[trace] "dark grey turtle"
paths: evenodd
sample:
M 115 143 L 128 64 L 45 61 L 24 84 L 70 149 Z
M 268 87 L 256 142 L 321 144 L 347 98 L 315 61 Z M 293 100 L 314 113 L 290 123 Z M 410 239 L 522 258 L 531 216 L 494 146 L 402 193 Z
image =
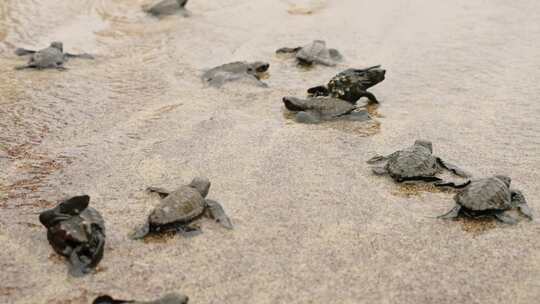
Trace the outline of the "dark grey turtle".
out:
M 304 65 L 310 66 L 315 63 L 327 66 L 334 66 L 343 59 L 343 58 L 339 51 L 335 49 L 327 49 L 325 41 L 319 40 L 314 40 L 313 42 L 307 45 L 301 47 L 297 47 L 291 48 L 287 47 L 281 48 L 276 51 L 277 54 L 294 54 L 299 64 Z
M 324 121 L 334 120 L 340 118 L 345 118 L 351 120 L 361 121 L 370 119 L 370 117 L 366 110 L 359 109 L 354 105 L 343 100 L 329 97 L 322 97 L 302 99 L 294 97 L 284 97 L 283 100 L 286 109 L 293 112 L 296 112 L 295 121 L 303 123 L 317 123 Z
M 209 85 L 215 87 L 220 87 L 227 82 L 235 81 L 243 79 L 247 79 L 252 81 L 257 85 L 263 87 L 267 87 L 268 85 L 260 80 L 262 75 L 269 69 L 269 64 L 265 62 L 260 62 L 234 62 L 215 67 L 203 73 L 202 80 Z
M 31 56 L 27 64 L 27 65 L 14 67 L 19 70 L 21 69 L 32 68 L 38 69 L 53 68 L 62 70 L 65 69 L 63 65 L 69 58 L 75 58 L 94 59 L 93 55 L 85 54 L 79 54 L 63 53 L 63 42 L 52 42 L 49 47 L 38 51 L 31 50 L 20 48 L 15 49 L 15 54 L 19 56 L 29 55 Z
M 362 96 L 368 98 L 370 102 L 378 103 L 378 101 L 374 95 L 366 90 L 367 89 L 381 82 L 385 79 L 386 70 L 382 69 L 380 65 L 375 66 L 364 69 L 348 69 L 341 72 L 332 78 L 326 86 L 319 86 L 308 89 L 308 96 L 329 96 L 339 98 L 355 104 Z
M 110 295 L 105 295 L 97 297 L 92 303 L 95 304 L 120 304 L 124 303 L 143 304 L 188 304 L 189 298 L 185 295 L 176 293 L 172 293 L 164 296 L 164 297 L 151 301 L 143 301 L 125 300 L 113 299 Z
M 191 16 L 189 12 L 186 8 L 185 10 L 185 6 L 189 0 L 163 0 L 156 3 L 148 5 L 145 5 L 142 7 L 144 11 L 152 15 L 157 16 L 173 15 L 174 14 L 179 13 L 185 17 Z
M 67 257 L 71 265 L 70 274 L 77 277 L 86 274 L 100 262 L 103 256 L 105 240 L 105 226 L 104 221 L 98 211 L 88 206 L 90 197 L 86 195 L 72 197 L 62 202 L 54 208 L 41 213 L 39 217 L 40 222 L 47 228 L 47 238 L 54 251 L 63 256 Z
M 454 165 L 444 161 L 440 158 L 432 155 L 432 143 L 424 140 L 416 140 L 414 145 L 402 150 L 397 151 L 387 156 L 383 156 L 377 155 L 366 162 L 372 164 L 383 161 L 387 161 L 385 165 L 381 167 L 372 167 L 374 174 L 383 175 L 389 174 L 396 182 L 413 181 L 426 181 L 430 182 L 442 180 L 434 176 L 444 168 L 455 174 L 462 177 L 467 177 L 470 175 Z
M 445 214 L 438 218 L 449 219 L 456 218 L 462 216 L 474 218 L 485 217 L 489 216 L 494 217 L 500 221 L 509 224 L 516 224 L 518 220 L 507 214 L 507 210 L 518 209 L 525 216 L 530 219 L 534 218 L 525 198 L 521 191 L 510 188 L 511 178 L 503 175 L 473 180 L 461 185 L 456 185 L 452 183 L 440 183 L 436 186 L 448 186 L 460 189 L 463 189 L 453 197 L 456 203 L 455 207 Z
M 205 199 L 209 191 L 210 185 L 210 181 L 206 178 L 198 177 L 193 179 L 189 185 L 184 185 L 172 192 L 166 190 L 161 188 L 153 187 L 148 188 L 148 191 L 158 193 L 162 199 L 159 205 L 152 211 L 144 225 L 135 231 L 132 235 L 132 239 L 139 239 L 143 238 L 150 233 L 154 233 L 172 231 L 190 233 L 195 232 L 199 232 L 199 228 L 191 225 L 193 221 L 204 216 L 209 217 L 228 229 L 232 229 L 232 223 L 224 211 L 222 206 L 214 200 Z

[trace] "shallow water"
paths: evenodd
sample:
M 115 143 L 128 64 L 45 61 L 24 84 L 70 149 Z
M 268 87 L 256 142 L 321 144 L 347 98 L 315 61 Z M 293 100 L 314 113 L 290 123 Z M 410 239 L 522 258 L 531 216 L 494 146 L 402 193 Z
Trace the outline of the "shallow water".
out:
M 537 220 L 510 227 L 490 222 L 485 230 L 459 222 L 445 222 L 432 218 L 453 206 L 451 193 L 425 191 L 396 195 L 404 190 L 387 179 L 372 175 L 364 162 L 374 154 L 388 154 L 421 138 L 432 140 L 436 154 L 480 176 L 506 172 L 527 197 L 531 207 L 539 215 L 540 143 L 540 85 L 540 26 L 538 1 L 441 1 L 413 0 L 357 1 L 190 0 L 191 18 L 176 16 L 159 19 L 146 16 L 139 7 L 148 1 L 106 0 L 6 0 L 0 1 L 0 170 L 0 241 L 4 245 L 0 255 L 0 303 L 85 303 L 103 292 L 122 298 L 150 299 L 170 290 L 188 294 L 194 303 L 362 303 L 536 303 L 540 297 L 540 226 Z M 298 125 L 284 116 L 281 98 L 287 95 L 303 96 L 306 88 L 323 83 L 343 68 L 377 65 L 387 68 L 387 79 L 370 90 L 381 100 L 377 132 L 368 137 L 339 127 Z M 213 181 L 209 197 L 220 201 L 236 226 L 231 232 L 209 222 L 202 222 L 203 235 L 192 238 L 173 237 L 165 242 L 133 242 L 127 236 L 156 202 L 142 191 L 149 185 L 172 188 L 200 173 Z M 35 214 L 65 196 L 89 193 L 92 205 L 101 211 L 107 223 L 107 248 L 98 273 L 82 279 L 67 278 L 67 266 L 53 254 Z M 269 90 L 242 83 L 227 85 L 221 90 L 205 88 L 198 77 L 206 69 L 235 60 L 262 60 L 270 62 Z M 66 51 L 94 53 L 96 60 L 73 60 L 67 63 L 68 71 L 15 71 L 11 68 L 25 62 L 12 54 L 15 47 L 42 48 L 54 40 L 63 40 Z M 279 47 L 301 45 L 318 38 L 341 51 L 346 61 L 334 68 L 297 69 L 293 61 L 273 55 Z M 292 6 L 314 11 L 308 15 L 289 13 Z

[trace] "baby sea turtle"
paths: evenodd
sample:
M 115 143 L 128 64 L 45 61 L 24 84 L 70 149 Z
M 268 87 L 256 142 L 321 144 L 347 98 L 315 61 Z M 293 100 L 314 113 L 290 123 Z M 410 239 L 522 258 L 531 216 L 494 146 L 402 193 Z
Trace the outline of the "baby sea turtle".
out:
M 63 53 L 63 43 L 57 41 L 51 43 L 50 46 L 44 49 L 37 51 L 20 48 L 15 49 L 15 54 L 19 56 L 31 55 L 27 65 L 15 67 L 15 69 L 21 70 L 19 69 L 33 68 L 37 69 L 54 68 L 62 70 L 64 69 L 63 64 L 70 58 L 77 58 L 94 59 L 93 55 L 85 54 L 79 54 Z
M 378 103 L 378 101 L 374 95 L 366 90 L 367 89 L 381 82 L 385 79 L 386 70 L 382 69 L 380 65 L 376 65 L 365 69 L 348 69 L 341 72 L 332 78 L 326 86 L 319 86 L 308 89 L 308 96 L 329 96 L 339 98 L 354 103 L 358 101 L 362 97 L 368 98 L 370 102 Z
M 159 205 L 150 214 L 145 224 L 134 232 L 131 237 L 134 239 L 139 239 L 143 238 L 150 233 L 154 233 L 170 231 L 183 232 L 198 232 L 199 228 L 191 225 L 193 221 L 203 216 L 209 217 L 228 229 L 232 229 L 232 223 L 224 211 L 222 206 L 215 201 L 206 199 L 211 184 L 207 178 L 201 177 L 195 177 L 189 185 L 184 185 L 172 192 L 166 190 L 161 188 L 153 187 L 148 188 L 148 191 L 158 193 L 162 199 Z
M 80 196 L 76 196 L 62 202 L 54 208 L 41 213 L 39 217 L 40 222 L 47 228 L 47 237 L 50 244 L 55 252 L 68 258 L 71 265 L 70 274 L 78 277 L 90 272 L 91 268 L 95 268 L 101 260 L 103 255 L 105 240 L 105 225 L 102 217 L 97 210 L 88 206 L 90 198 L 87 194 Z
M 448 186 L 463 189 L 453 197 L 456 203 L 455 207 L 444 215 L 439 216 L 439 218 L 448 219 L 456 218 L 462 216 L 476 218 L 489 216 L 494 217 L 500 221 L 509 224 L 516 224 L 518 220 L 507 214 L 507 211 L 518 208 L 523 215 L 530 219 L 534 218 L 529 208 L 524 196 L 521 191 L 510 188 L 511 178 L 503 175 L 473 180 L 461 185 L 456 185 L 452 183 L 440 183 L 436 186 Z
M 444 168 L 459 176 L 464 177 L 469 177 L 468 173 L 432 154 L 432 142 L 423 140 L 416 140 L 414 145 L 402 150 L 397 151 L 387 156 L 375 156 L 366 162 L 372 164 L 383 161 L 387 161 L 385 165 L 381 167 L 372 167 L 374 174 L 383 175 L 389 174 L 396 182 L 413 181 L 441 181 L 441 179 L 434 176 Z
M 182 294 L 174 293 L 170 293 L 161 298 L 151 301 L 143 301 L 125 300 L 113 299 L 110 295 L 105 295 L 97 297 L 92 303 L 95 304 L 120 304 L 124 303 L 143 304 L 188 304 L 189 298 Z
M 269 64 L 265 62 L 253 62 L 251 63 L 239 61 L 225 64 L 211 69 L 203 73 L 202 77 L 202 81 L 214 87 L 221 87 L 224 83 L 244 79 L 252 80 L 257 85 L 263 87 L 267 87 L 268 85 L 260 80 L 262 75 L 269 69 Z
M 185 7 L 186 3 L 187 5 L 188 0 L 163 0 L 156 3 L 148 5 L 143 5 L 143 11 L 155 16 L 161 16 L 170 15 L 174 14 L 178 12 L 184 16 L 184 17 L 188 17 L 190 15 L 189 11 Z
M 313 42 L 307 45 L 301 47 L 297 47 L 291 48 L 287 47 L 281 48 L 276 51 L 276 54 L 294 54 L 299 64 L 304 65 L 310 66 L 315 63 L 327 66 L 335 66 L 338 62 L 342 60 L 343 58 L 339 51 L 335 49 L 328 49 L 326 46 L 326 42 L 321 40 L 314 40 Z
M 306 123 L 317 123 L 324 121 L 333 120 L 339 118 L 346 118 L 352 120 L 360 121 L 369 120 L 370 117 L 366 110 L 357 111 L 357 107 L 350 103 L 340 99 L 329 97 L 321 97 L 304 99 L 293 97 L 284 97 L 283 100 L 286 109 L 293 112 L 296 112 L 295 119 L 297 122 Z

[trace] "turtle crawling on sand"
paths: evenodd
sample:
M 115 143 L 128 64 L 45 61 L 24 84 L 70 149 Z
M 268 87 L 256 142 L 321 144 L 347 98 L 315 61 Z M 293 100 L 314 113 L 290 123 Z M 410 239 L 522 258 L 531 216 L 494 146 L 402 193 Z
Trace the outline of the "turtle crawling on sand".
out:
M 385 79 L 386 70 L 382 69 L 380 65 L 376 65 L 365 69 L 348 69 L 341 72 L 332 78 L 326 86 L 319 86 L 308 89 L 308 96 L 329 96 L 342 99 L 355 104 L 362 96 L 368 98 L 370 102 L 378 103 L 378 101 L 374 95 L 366 90 L 367 89 L 381 82 Z
M 191 14 L 189 12 L 186 8 L 185 10 L 185 6 L 189 0 L 163 0 L 156 3 L 148 5 L 143 5 L 142 10 L 150 14 L 155 16 L 159 16 L 172 15 L 178 12 L 185 17 L 187 17 Z
M 307 45 L 300 47 L 293 47 L 295 48 L 286 47 L 276 50 L 276 54 L 294 54 L 296 59 L 300 65 L 312 66 L 314 63 L 329 66 L 334 66 L 343 59 L 343 58 L 339 51 L 331 48 L 327 48 L 325 41 L 319 40 L 314 40 L 313 42 Z
M 455 207 L 445 214 L 438 218 L 449 219 L 456 218 L 462 216 L 473 218 L 486 217 L 494 217 L 500 221 L 509 224 L 516 224 L 517 220 L 506 213 L 512 209 L 517 209 L 525 216 L 530 219 L 534 218 L 525 198 L 521 191 L 510 188 L 511 178 L 503 175 L 496 176 L 473 180 L 467 182 L 461 185 L 456 185 L 453 183 L 438 183 L 437 186 L 448 186 L 460 189 L 463 189 L 453 197 L 456 203 Z
M 143 238 L 150 233 L 155 233 L 171 231 L 185 233 L 200 232 L 199 228 L 192 225 L 192 222 L 204 216 L 209 217 L 228 229 L 233 229 L 232 224 L 229 218 L 225 213 L 223 207 L 215 201 L 206 199 L 211 184 L 207 178 L 201 177 L 195 177 L 189 185 L 184 185 L 172 192 L 156 187 L 149 187 L 147 191 L 158 193 L 162 199 L 159 205 L 152 211 L 144 225 L 136 230 L 131 236 L 134 240 Z
M 105 295 L 97 297 L 92 303 L 95 304 L 120 304 L 124 303 L 143 304 L 188 304 L 189 298 L 182 294 L 172 293 L 166 295 L 162 298 L 151 301 L 141 301 L 125 300 L 113 299 L 111 296 Z
M 464 177 L 469 177 L 468 173 L 432 154 L 432 142 L 423 140 L 416 140 L 414 145 L 402 150 L 397 151 L 387 156 L 383 156 L 377 155 L 366 162 L 370 164 L 386 161 L 385 165 L 381 167 L 372 167 L 373 172 L 378 175 L 390 175 L 396 182 L 413 181 L 425 181 L 429 182 L 440 181 L 442 179 L 435 177 L 442 169 L 446 169 L 459 176 Z
M 355 105 L 340 99 L 329 97 L 321 97 L 304 99 L 293 97 L 284 97 L 283 100 L 286 109 L 293 112 L 296 112 L 295 119 L 297 122 L 306 123 L 317 123 L 324 121 L 334 120 L 339 118 L 343 118 L 351 120 L 362 121 L 369 120 L 370 116 L 365 109 L 360 110 Z
M 245 79 L 252 81 L 257 85 L 263 87 L 267 87 L 268 85 L 260 80 L 262 76 L 269 68 L 269 64 L 265 62 L 242 62 L 238 61 L 221 65 L 213 68 L 203 73 L 202 80 L 209 85 L 215 87 L 220 87 L 227 82 L 235 81 Z
M 71 265 L 70 274 L 77 277 L 86 274 L 100 262 L 103 256 L 105 240 L 105 229 L 104 220 L 97 210 L 88 206 L 90 197 L 86 195 L 76 196 L 62 202 L 54 208 L 41 213 L 39 217 L 40 222 L 47 228 L 47 237 L 50 244 L 53 248 L 55 252 L 68 258 Z
M 27 64 L 27 65 L 15 67 L 15 69 L 21 70 L 19 69 L 33 68 L 37 69 L 54 68 L 62 70 L 64 69 L 63 64 L 70 58 L 75 58 L 94 59 L 93 55 L 85 54 L 79 54 L 63 53 L 63 42 L 51 42 L 50 46 L 44 49 L 37 51 L 20 48 L 15 49 L 15 55 L 22 56 L 29 55 L 31 56 Z

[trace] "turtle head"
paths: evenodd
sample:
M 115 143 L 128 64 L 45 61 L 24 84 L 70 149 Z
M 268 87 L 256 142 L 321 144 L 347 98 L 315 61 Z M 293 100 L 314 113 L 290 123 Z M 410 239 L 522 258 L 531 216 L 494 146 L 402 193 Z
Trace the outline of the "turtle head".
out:
M 369 80 L 370 87 L 375 85 L 381 82 L 385 79 L 385 76 L 386 70 L 381 68 L 380 65 L 378 65 L 369 68 L 365 70 L 366 75 L 368 82 Z
M 195 177 L 191 182 L 189 185 L 190 187 L 194 188 L 198 191 L 199 191 L 202 196 L 205 197 L 207 196 L 211 184 L 208 178 L 204 177 Z
M 62 53 L 63 51 L 63 43 L 58 41 L 55 41 L 50 44 L 50 47 L 55 48 L 61 51 Z
M 432 143 L 430 141 L 424 140 L 416 140 L 414 144 L 416 146 L 421 146 L 426 148 L 431 152 L 433 152 Z
M 247 73 L 253 75 L 258 78 L 260 74 L 267 72 L 267 71 L 269 68 L 269 63 L 256 61 L 258 62 L 249 63 L 247 70 Z
M 503 182 L 504 182 L 504 184 L 508 187 L 510 187 L 511 182 L 511 178 L 505 175 L 496 175 L 495 177 Z

